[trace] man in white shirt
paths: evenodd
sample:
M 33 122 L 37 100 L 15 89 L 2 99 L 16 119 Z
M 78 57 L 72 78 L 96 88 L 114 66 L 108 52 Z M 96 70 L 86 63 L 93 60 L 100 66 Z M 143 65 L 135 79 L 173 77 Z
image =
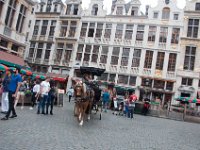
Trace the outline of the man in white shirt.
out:
M 38 99 L 40 90 L 40 82 L 38 79 L 35 83 L 35 84 L 32 91 L 33 92 L 32 99 L 32 107 L 30 107 L 30 110 L 32 110 L 35 104 L 37 99 Z
M 41 82 L 40 86 L 40 90 L 41 98 L 38 108 L 38 112 L 37 112 L 39 115 L 40 111 L 40 107 L 42 107 L 42 114 L 45 114 L 44 108 L 45 110 L 45 105 L 48 99 L 48 94 L 50 90 L 50 85 L 49 80 L 50 82 L 50 77 L 46 77 L 46 80 Z

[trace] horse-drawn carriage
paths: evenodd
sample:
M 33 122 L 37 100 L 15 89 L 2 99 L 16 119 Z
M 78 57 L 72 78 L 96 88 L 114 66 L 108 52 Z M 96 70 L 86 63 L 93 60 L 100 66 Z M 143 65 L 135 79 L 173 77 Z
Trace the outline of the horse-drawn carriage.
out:
M 74 108 L 74 115 L 77 116 L 79 123 L 82 127 L 85 114 L 89 115 L 88 116 L 88 121 L 90 118 L 91 111 L 94 110 L 96 114 L 99 110 L 100 108 L 100 119 L 101 121 L 102 113 L 102 109 L 101 94 L 101 90 L 98 84 L 98 82 L 94 81 L 94 76 L 101 76 L 105 71 L 105 69 L 101 69 L 92 67 L 80 67 L 80 71 L 82 76 L 82 81 L 77 82 L 75 86 L 74 87 L 75 105 Z

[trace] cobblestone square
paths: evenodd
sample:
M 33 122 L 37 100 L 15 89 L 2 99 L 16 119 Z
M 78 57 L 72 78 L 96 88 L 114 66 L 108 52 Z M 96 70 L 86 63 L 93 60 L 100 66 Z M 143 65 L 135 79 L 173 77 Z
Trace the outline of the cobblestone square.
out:
M 29 107 L 25 107 L 22 111 L 18 106 L 17 111 L 18 117 L 14 119 L 10 119 L 7 121 L 0 121 L 0 150 L 77 150 L 81 150 L 85 149 L 92 150 L 96 149 L 99 150 L 128 150 L 132 149 L 137 150 L 200 150 L 200 125 L 191 123 L 175 121 L 171 120 L 135 115 L 134 120 L 128 119 L 121 116 L 115 116 L 110 112 L 103 114 L 101 122 L 99 119 L 99 115 L 93 115 L 90 121 L 85 123 L 83 127 L 79 126 L 76 119 L 73 115 L 73 102 L 71 103 L 66 102 L 64 107 L 55 107 L 54 114 L 53 116 L 48 115 L 37 115 L 35 110 L 29 110 Z M 3 117 L 2 113 L 0 117 Z

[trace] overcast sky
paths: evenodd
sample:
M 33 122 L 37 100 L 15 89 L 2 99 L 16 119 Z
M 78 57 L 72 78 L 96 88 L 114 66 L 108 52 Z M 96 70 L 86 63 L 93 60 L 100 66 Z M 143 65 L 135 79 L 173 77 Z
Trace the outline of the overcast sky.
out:
M 152 5 L 150 6 L 155 7 L 158 1 L 159 0 L 140 0 L 142 4 L 142 7 L 141 8 L 143 12 L 145 9 L 145 5 Z M 109 13 L 110 11 L 112 0 L 104 0 L 104 4 L 105 10 L 106 8 Z M 177 0 L 178 4 L 179 9 L 180 8 L 183 8 L 185 5 L 185 0 Z M 83 8 L 86 9 L 84 8 L 88 8 L 88 6 L 91 0 L 82 0 L 83 4 Z M 131 0 L 126 0 L 124 1 L 128 2 Z

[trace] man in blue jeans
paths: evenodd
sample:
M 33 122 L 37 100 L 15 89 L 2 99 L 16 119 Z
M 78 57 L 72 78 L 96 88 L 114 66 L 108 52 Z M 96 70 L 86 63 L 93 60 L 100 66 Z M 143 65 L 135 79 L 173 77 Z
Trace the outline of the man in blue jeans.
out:
M 16 68 L 15 70 L 11 70 L 12 74 L 10 79 L 10 83 L 8 85 L 8 94 L 9 104 L 9 108 L 7 113 L 5 117 L 0 120 L 8 120 L 11 112 L 12 112 L 12 116 L 9 118 L 13 118 L 17 117 L 17 115 L 15 111 L 14 104 L 14 102 L 18 92 L 21 85 L 22 79 L 20 73 L 19 75 L 20 69 Z
M 40 96 L 41 94 L 40 102 L 38 107 L 38 111 L 37 114 L 40 114 L 40 107 L 42 107 L 42 114 L 45 114 L 45 107 L 46 104 L 48 99 L 48 95 L 50 90 L 50 85 L 49 80 L 50 82 L 50 77 L 46 77 L 46 80 L 41 82 L 43 83 L 40 84 Z M 47 112 L 46 112 L 47 115 L 49 113 Z

